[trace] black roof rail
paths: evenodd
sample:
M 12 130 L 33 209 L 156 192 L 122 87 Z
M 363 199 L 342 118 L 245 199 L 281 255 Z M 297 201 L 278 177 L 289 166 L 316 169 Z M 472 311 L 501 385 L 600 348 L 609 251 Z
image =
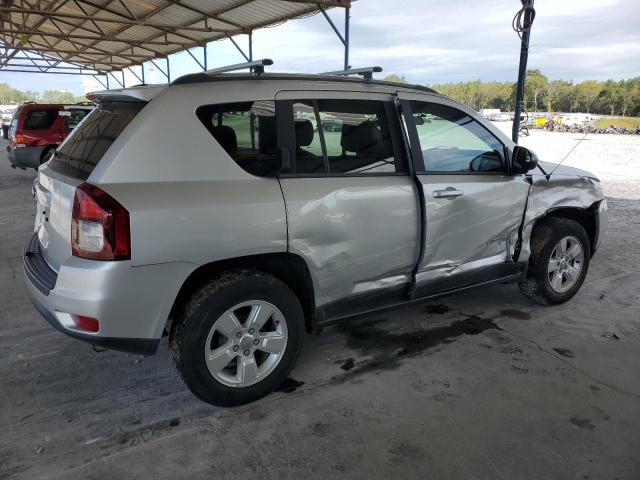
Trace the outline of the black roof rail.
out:
M 273 65 L 273 60 L 266 58 L 265 59 L 224 66 L 211 69 L 201 72 L 182 76 L 171 82 L 171 85 L 177 85 L 185 83 L 192 83 L 196 79 L 206 77 L 210 75 L 247 69 L 251 69 L 255 73 L 259 74 L 264 73 L 264 67 L 267 66 Z
M 321 75 L 332 75 L 341 76 L 358 75 L 362 76 L 365 80 L 371 80 L 373 77 L 373 73 L 378 73 L 383 71 L 382 67 L 376 66 L 372 66 L 374 67 L 369 67 L 336 71 L 322 73 Z

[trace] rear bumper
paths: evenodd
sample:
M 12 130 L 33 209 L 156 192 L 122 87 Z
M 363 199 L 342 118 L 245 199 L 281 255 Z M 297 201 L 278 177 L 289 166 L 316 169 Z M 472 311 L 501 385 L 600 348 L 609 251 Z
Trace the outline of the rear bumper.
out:
M 7 155 L 10 162 L 14 167 L 31 168 L 38 168 L 40 164 L 42 154 L 45 148 L 46 147 L 28 147 L 12 148 L 7 145 Z
M 132 268 L 130 262 L 103 262 L 70 257 L 56 273 L 47 263 L 41 253 L 38 238 L 35 234 L 27 243 L 23 256 L 26 290 L 34 306 L 52 326 L 70 336 L 101 347 L 147 355 L 155 353 L 173 302 L 182 284 L 195 266 L 180 262 Z M 99 331 L 95 333 L 79 330 L 74 324 L 72 315 L 82 315 L 97 319 L 99 323 Z

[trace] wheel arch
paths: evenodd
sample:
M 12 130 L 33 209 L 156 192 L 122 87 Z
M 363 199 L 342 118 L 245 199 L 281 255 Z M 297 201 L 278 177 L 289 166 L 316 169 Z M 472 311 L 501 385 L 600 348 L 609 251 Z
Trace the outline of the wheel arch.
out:
M 226 271 L 242 269 L 258 270 L 271 275 L 283 282 L 291 289 L 298 298 L 302 306 L 305 317 L 305 325 L 308 333 L 314 333 L 317 328 L 315 305 L 315 296 L 313 283 L 309 268 L 303 258 L 298 255 L 284 252 L 280 253 L 261 254 L 232 258 L 211 262 L 200 266 L 189 275 L 180 288 L 169 314 L 169 320 L 173 321 L 181 316 L 184 307 L 194 292 L 207 281 Z
M 576 221 L 585 229 L 590 242 L 590 256 L 594 255 L 599 232 L 598 216 L 597 212 L 599 202 L 595 202 L 594 204 L 588 207 L 575 207 L 561 206 L 552 208 L 546 211 L 544 215 L 538 218 L 533 226 L 533 230 L 544 220 L 548 218 L 565 218 Z

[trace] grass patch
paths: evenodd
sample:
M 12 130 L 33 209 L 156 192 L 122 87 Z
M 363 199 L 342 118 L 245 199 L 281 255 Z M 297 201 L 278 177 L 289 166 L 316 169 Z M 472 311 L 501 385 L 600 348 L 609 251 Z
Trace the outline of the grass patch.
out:
M 600 118 L 596 123 L 597 128 L 607 128 L 613 125 L 618 128 L 635 129 L 640 126 L 640 118 L 636 117 L 622 117 L 618 118 Z

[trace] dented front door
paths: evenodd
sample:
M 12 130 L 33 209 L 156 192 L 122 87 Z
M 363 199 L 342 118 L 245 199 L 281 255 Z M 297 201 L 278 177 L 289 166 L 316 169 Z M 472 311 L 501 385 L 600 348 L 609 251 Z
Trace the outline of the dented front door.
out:
M 529 184 L 523 175 L 509 175 L 507 164 L 508 150 L 498 136 L 471 111 L 452 101 L 431 95 L 399 94 L 405 108 L 412 110 L 403 116 L 411 138 L 420 145 L 418 149 L 412 148 L 417 180 L 424 193 L 425 226 L 423 251 L 416 272 L 416 296 L 422 296 L 506 277 L 517 272 L 517 265 L 512 262 L 511 256 L 523 215 Z

